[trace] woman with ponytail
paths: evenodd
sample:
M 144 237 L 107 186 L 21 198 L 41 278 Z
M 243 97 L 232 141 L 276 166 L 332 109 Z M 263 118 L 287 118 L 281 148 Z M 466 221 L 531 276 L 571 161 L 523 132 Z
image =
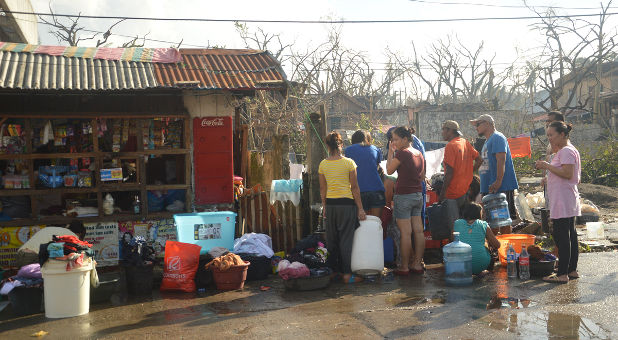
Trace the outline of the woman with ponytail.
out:
M 580 199 L 577 186 L 580 180 L 581 172 L 581 164 L 579 151 L 569 142 L 569 136 L 572 126 L 561 121 L 554 121 L 549 126 L 546 133 L 554 155 L 550 162 L 540 160 L 536 162 L 536 169 L 547 170 L 547 194 L 549 201 L 550 217 L 553 223 L 553 237 L 558 249 L 559 260 L 558 273 L 543 278 L 544 281 L 554 283 L 566 283 L 571 279 L 575 279 L 579 277 L 577 270 L 579 248 L 575 226 L 575 218 L 581 215 Z
M 393 131 L 387 159 L 386 170 L 389 175 L 397 171 L 398 175 L 395 185 L 394 194 L 394 216 L 401 235 L 400 244 L 400 266 L 394 273 L 398 275 L 408 275 L 410 271 L 417 273 L 424 273 L 422 257 L 424 252 L 425 241 L 421 216 L 423 201 L 422 193 L 425 176 L 425 160 L 420 151 L 412 147 L 412 131 L 405 127 L 398 127 Z M 412 252 L 412 233 L 414 233 L 414 252 Z
M 328 264 L 334 272 L 343 274 L 343 281 L 347 283 L 359 282 L 363 280 L 351 273 L 351 257 L 354 233 L 359 224 L 359 220 L 365 220 L 366 216 L 362 204 L 357 180 L 356 165 L 353 160 L 342 156 L 342 149 L 343 143 L 341 137 L 337 132 L 333 131 L 325 137 L 325 142 L 328 147 L 328 157 L 321 162 L 318 169 L 321 197 L 327 237 L 327 247 L 329 251 Z

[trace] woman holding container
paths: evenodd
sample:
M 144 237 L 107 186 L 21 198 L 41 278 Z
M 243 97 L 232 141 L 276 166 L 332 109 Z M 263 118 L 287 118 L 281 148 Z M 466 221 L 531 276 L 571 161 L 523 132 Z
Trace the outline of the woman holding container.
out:
M 580 200 L 577 186 L 580 180 L 581 172 L 581 164 L 579 151 L 569 142 L 569 136 L 572 126 L 561 121 L 555 121 L 550 124 L 546 133 L 554 155 L 550 162 L 540 160 L 536 162 L 537 169 L 547 170 L 547 193 L 549 200 L 550 217 L 553 223 L 553 237 L 558 249 L 559 260 L 558 273 L 543 278 L 544 281 L 554 283 L 568 283 L 569 279 L 575 279 L 579 277 L 577 269 L 579 247 L 575 227 L 575 218 L 581 214 Z
M 327 238 L 327 246 L 329 251 L 328 264 L 334 272 L 343 274 L 343 282 L 352 283 L 363 280 L 351 273 L 351 257 L 354 233 L 359 224 L 359 220 L 365 220 L 366 216 L 362 204 L 357 180 L 356 165 L 353 160 L 342 156 L 342 149 L 343 143 L 340 135 L 334 131 L 326 136 L 325 142 L 328 147 L 329 156 L 320 163 L 318 171 L 320 186 L 320 194 L 323 208 Z

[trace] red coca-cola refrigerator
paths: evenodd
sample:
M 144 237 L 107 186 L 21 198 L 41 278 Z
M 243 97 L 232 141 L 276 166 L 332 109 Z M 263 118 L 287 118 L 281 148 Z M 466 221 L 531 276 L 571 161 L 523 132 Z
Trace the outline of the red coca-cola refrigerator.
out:
M 232 117 L 202 117 L 200 118 L 194 118 L 193 126 L 195 193 L 195 204 L 233 203 L 233 132 Z

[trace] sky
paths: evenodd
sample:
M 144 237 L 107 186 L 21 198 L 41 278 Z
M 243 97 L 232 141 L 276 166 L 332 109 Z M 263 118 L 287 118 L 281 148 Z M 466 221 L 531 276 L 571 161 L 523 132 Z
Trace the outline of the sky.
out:
M 387 0 L 375 1 L 363 0 L 263 1 L 159 0 L 51 0 L 55 13 L 94 15 L 231 19 L 325 20 L 329 19 L 362 20 L 429 19 L 534 16 L 530 9 L 516 7 L 525 5 L 522 0 Z M 388 48 L 407 56 L 411 55 L 413 41 L 418 51 L 422 52 L 439 39 L 445 39 L 449 34 L 455 35 L 468 46 L 474 48 L 483 40 L 485 57 L 495 56 L 496 67 L 529 57 L 543 44 L 543 37 L 530 29 L 531 20 L 489 20 L 473 22 L 343 24 L 341 28 L 343 44 L 347 47 L 365 53 L 375 69 L 383 68 L 385 60 L 384 51 Z M 245 48 L 232 22 L 199 22 L 125 21 L 114 27 L 113 33 L 131 36 L 148 34 L 148 38 L 178 43 L 183 38 L 183 48 L 214 46 L 229 48 Z M 249 28 L 261 27 L 264 31 L 280 35 L 285 42 L 294 42 L 298 47 L 315 46 L 327 40 L 328 24 L 260 23 L 249 23 Z M 599 13 L 600 0 L 527 0 L 530 6 L 559 6 L 558 14 L 588 14 Z M 81 23 L 88 29 L 103 31 L 116 20 L 81 19 Z M 39 25 L 40 44 L 59 44 L 45 25 Z M 31 0 L 35 12 L 49 12 L 49 0 Z M 148 41 L 146 47 L 168 47 L 173 44 Z M 109 39 L 117 46 L 130 39 L 116 36 Z M 617 15 L 610 20 L 611 29 L 616 31 Z M 609 11 L 618 13 L 618 2 Z M 542 12 L 546 7 L 536 7 Z

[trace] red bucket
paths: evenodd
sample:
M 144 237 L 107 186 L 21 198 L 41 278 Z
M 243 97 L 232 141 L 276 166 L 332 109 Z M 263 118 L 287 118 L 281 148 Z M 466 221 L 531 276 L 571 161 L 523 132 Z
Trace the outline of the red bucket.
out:
M 233 266 L 225 271 L 221 271 L 213 267 L 213 277 L 216 284 L 218 290 L 230 290 L 243 289 L 245 280 L 247 276 L 247 272 L 250 262 L 245 262 L 244 265 Z

